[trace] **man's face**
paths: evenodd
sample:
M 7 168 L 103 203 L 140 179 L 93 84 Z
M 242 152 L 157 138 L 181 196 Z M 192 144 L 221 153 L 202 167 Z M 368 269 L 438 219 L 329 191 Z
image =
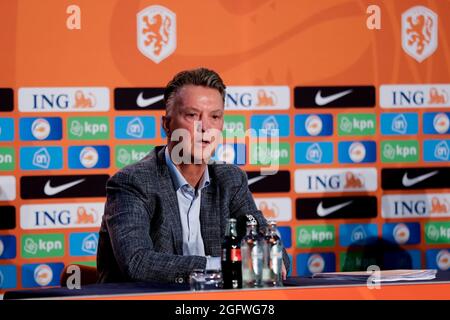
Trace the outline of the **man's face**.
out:
M 163 117 L 163 124 L 169 138 L 169 143 L 176 147 L 172 151 L 172 160 L 177 163 L 178 150 L 182 149 L 182 155 L 184 160 L 188 159 L 196 163 L 206 163 L 209 159 L 218 145 L 223 127 L 224 106 L 222 97 L 218 90 L 202 86 L 186 85 L 177 92 L 174 102 L 172 113 L 169 117 Z M 181 140 L 181 144 L 177 143 Z

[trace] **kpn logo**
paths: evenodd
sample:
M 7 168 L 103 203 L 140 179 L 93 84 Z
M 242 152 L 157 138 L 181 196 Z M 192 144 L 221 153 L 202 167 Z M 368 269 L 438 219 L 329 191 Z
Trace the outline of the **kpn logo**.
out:
M 13 147 L 0 147 L 0 171 L 4 170 L 7 171 L 14 170 L 15 166 L 15 152 Z
M 144 158 L 154 147 L 153 145 L 118 145 L 115 149 L 115 164 L 117 168 L 122 168 L 126 166 L 134 163 Z
M 67 135 L 70 140 L 105 140 L 109 139 L 109 134 L 110 130 L 108 117 L 69 117 L 67 121 Z
M 235 137 L 240 138 L 245 137 L 246 125 L 246 120 L 245 116 L 241 115 L 226 115 L 224 116 L 223 137 L 233 138 Z
M 448 222 L 430 222 L 425 224 L 425 237 L 426 243 L 431 244 L 450 244 L 450 222 L 446 221 Z
M 60 257 L 64 256 L 64 234 L 40 234 L 38 235 L 26 235 L 22 236 L 21 240 L 22 246 L 22 258 L 41 258 L 56 257 Z
M 334 246 L 336 240 L 335 231 L 335 227 L 332 225 L 312 225 L 306 226 L 297 227 L 297 248 L 327 247 Z
M 376 130 L 376 114 L 339 114 L 338 117 L 338 132 L 339 136 L 359 136 L 357 135 L 365 136 L 374 135 Z
M 290 163 L 290 147 L 289 143 L 285 142 L 275 143 L 260 143 L 251 144 L 250 149 L 250 164 L 261 165 L 278 164 L 282 165 Z
M 394 140 L 390 141 L 381 141 L 381 159 L 383 163 L 411 162 L 417 162 L 419 159 L 419 145 L 418 141 Z

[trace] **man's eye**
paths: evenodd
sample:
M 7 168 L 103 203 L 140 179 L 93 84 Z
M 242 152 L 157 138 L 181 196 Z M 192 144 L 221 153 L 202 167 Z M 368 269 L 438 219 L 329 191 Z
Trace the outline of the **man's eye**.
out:
M 187 116 L 190 117 L 194 117 L 195 115 L 195 113 L 188 113 Z

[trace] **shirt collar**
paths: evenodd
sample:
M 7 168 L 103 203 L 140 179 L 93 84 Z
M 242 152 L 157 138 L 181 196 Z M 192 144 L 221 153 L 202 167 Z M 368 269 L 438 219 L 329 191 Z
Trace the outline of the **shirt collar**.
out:
M 165 148 L 165 160 L 169 170 L 171 177 L 172 180 L 175 186 L 175 189 L 178 190 L 185 185 L 190 186 L 189 184 L 181 173 L 173 162 L 169 154 L 169 151 L 167 145 Z M 199 186 L 199 190 L 200 190 L 206 187 L 210 184 L 210 179 L 208 167 L 207 165 L 206 168 L 201 179 Z

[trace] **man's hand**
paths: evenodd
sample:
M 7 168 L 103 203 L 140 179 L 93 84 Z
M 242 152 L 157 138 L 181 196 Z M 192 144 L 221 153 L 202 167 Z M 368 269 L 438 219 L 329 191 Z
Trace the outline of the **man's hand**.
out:
M 284 264 L 284 261 L 282 264 L 282 279 L 285 280 L 286 280 L 287 276 L 287 272 L 286 268 Z

